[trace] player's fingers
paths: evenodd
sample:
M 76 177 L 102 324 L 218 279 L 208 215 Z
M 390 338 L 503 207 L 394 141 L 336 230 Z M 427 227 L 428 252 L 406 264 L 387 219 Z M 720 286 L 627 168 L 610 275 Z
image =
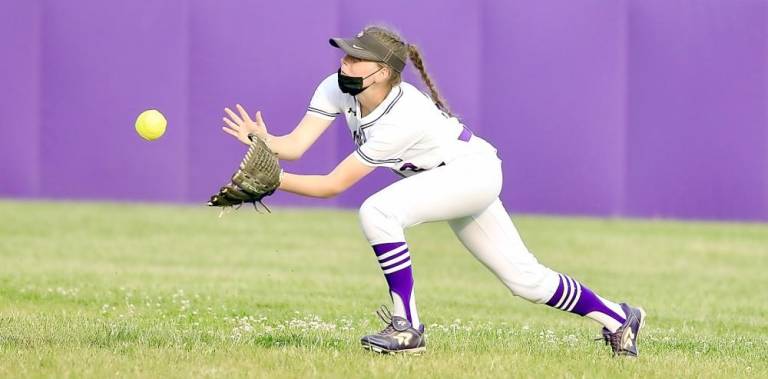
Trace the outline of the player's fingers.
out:
M 238 124 L 242 124 L 243 122 L 244 121 L 231 110 L 228 108 L 224 108 L 225 112 L 229 115 L 232 120 Z
M 226 127 L 222 127 L 222 130 L 226 133 L 233 136 L 234 137 L 239 138 L 239 133 L 231 129 Z
M 239 104 L 236 105 L 242 119 L 248 122 L 252 122 L 251 118 L 250 117 L 243 107 Z
M 260 111 L 257 111 L 255 116 L 256 118 L 256 123 L 260 125 L 260 126 L 264 126 L 265 125 Z
M 223 120 L 228 126 L 235 130 L 239 130 L 240 128 L 241 127 L 237 124 L 236 124 L 230 120 L 228 118 L 224 117 Z

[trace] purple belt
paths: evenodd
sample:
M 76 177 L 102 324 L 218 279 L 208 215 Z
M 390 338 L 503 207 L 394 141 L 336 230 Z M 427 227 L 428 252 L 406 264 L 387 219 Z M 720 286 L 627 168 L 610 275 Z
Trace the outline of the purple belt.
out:
M 463 129 L 461 133 L 458 138 L 460 140 L 464 142 L 468 142 L 471 138 L 473 135 L 473 134 L 466 126 L 462 125 L 463 127 Z
M 473 133 L 465 126 L 463 126 L 463 129 L 461 133 L 458 138 L 458 140 L 465 142 L 469 141 L 473 135 Z M 447 165 L 445 164 L 447 163 L 443 162 L 436 167 L 441 167 Z

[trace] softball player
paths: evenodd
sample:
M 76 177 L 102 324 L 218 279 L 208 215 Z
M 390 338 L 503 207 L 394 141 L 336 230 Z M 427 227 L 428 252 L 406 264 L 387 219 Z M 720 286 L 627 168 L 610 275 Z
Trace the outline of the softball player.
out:
M 340 69 L 320 83 L 311 100 L 306 115 L 289 135 L 272 136 L 268 132 L 259 111 L 253 121 L 239 104 L 237 113 L 227 108 L 224 131 L 249 145 L 248 134 L 255 133 L 263 138 L 281 160 L 298 160 L 340 114 L 345 118 L 357 148 L 327 175 L 300 175 L 283 173 L 279 189 L 306 196 L 328 198 L 343 192 L 379 166 L 388 168 L 404 178 L 369 197 L 362 205 L 359 212 L 362 229 L 371 245 L 388 284 L 393 304 L 393 313 L 384 308 L 377 312 L 387 325 L 381 332 L 361 337 L 362 347 L 378 352 L 420 352 L 425 350 L 424 328 L 417 310 L 409 247 L 404 236 L 404 229 L 424 222 L 447 221 L 463 245 L 516 295 L 537 304 L 543 304 L 593 319 L 603 326 L 603 337 L 615 354 L 637 356 L 637 335 L 644 322 L 645 312 L 641 309 L 603 299 L 578 280 L 545 267 L 528 251 L 499 198 L 502 182 L 501 162 L 492 145 L 475 135 L 450 113 L 425 69 L 419 50 L 390 30 L 375 26 L 366 28 L 354 38 L 332 38 L 329 44 L 344 51 Z M 400 78 L 408 59 L 417 70 L 431 93 L 426 95 Z

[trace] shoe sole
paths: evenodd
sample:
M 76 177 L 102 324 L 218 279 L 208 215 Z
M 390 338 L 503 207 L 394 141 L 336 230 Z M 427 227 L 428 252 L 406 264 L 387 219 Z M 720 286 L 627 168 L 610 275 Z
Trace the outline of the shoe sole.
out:
M 419 355 L 426 352 L 426 347 L 420 347 L 409 349 L 396 350 L 392 350 L 373 345 L 367 344 L 363 344 L 361 348 L 380 354 L 402 354 L 415 355 Z

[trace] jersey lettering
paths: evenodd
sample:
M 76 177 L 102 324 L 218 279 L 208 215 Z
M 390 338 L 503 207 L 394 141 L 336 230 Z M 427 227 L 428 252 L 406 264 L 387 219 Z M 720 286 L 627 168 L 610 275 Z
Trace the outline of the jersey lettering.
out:
M 353 130 L 353 138 L 357 146 L 362 146 L 366 141 L 365 135 L 363 131 L 359 130 L 355 130 L 354 132 Z

